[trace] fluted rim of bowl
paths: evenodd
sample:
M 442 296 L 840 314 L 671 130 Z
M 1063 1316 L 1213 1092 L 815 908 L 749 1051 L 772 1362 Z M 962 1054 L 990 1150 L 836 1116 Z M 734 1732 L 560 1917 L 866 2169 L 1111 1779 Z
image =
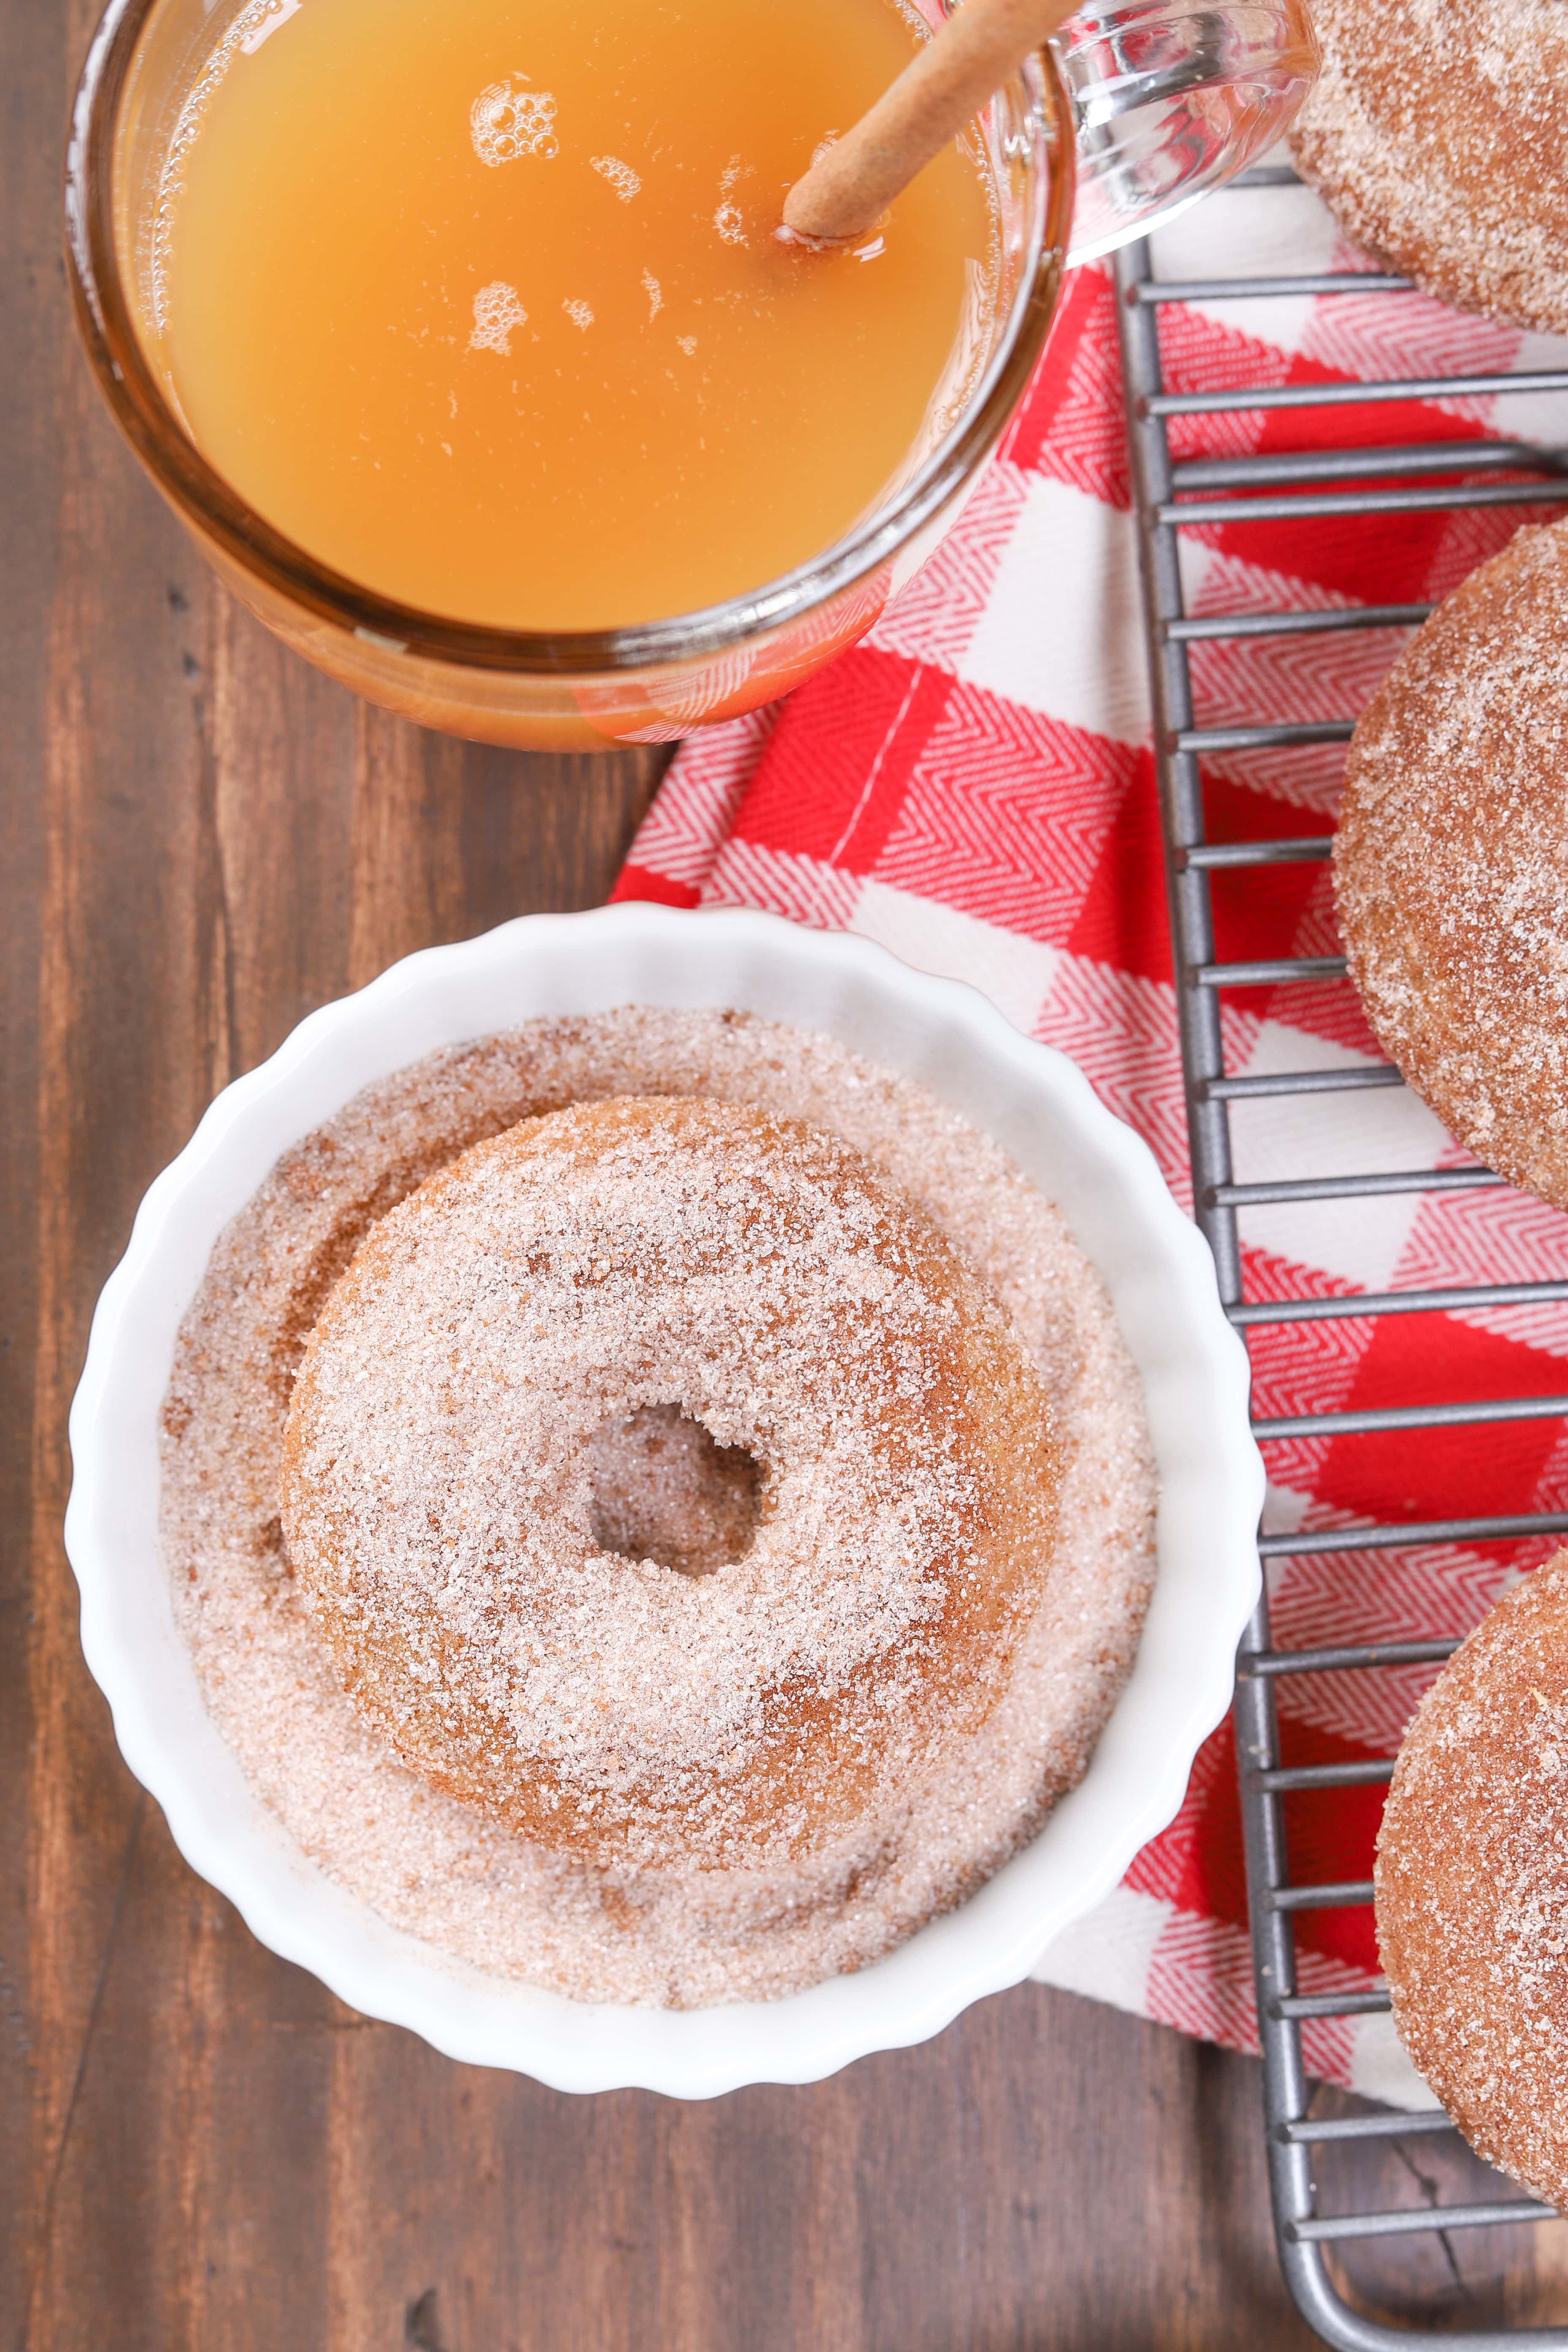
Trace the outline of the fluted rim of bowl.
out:
M 1195 1752 L 1229 1707 L 1236 1643 L 1257 1601 L 1263 1469 L 1247 1422 L 1248 1360 L 1220 1307 L 1208 1245 L 1170 1196 L 1149 1148 L 1101 1104 L 1075 1063 L 1019 1034 L 977 989 L 916 971 L 868 939 L 805 930 L 770 915 L 628 904 L 579 914 L 522 917 L 475 940 L 416 954 L 304 1020 L 268 1060 L 223 1090 L 142 1202 L 125 1255 L 100 1294 L 69 1423 L 74 1471 L 66 1547 L 81 1591 L 81 1644 L 130 1769 L 159 1802 L 185 1860 L 234 1903 L 261 1943 L 315 1974 L 354 2010 L 409 2028 L 452 2058 L 526 2073 L 563 2092 L 639 2086 L 689 2098 L 755 2083 L 815 2081 L 862 2055 L 929 2039 L 975 2000 L 1027 1977 L 1056 1937 L 1113 1888 L 1134 1855 L 1178 1811 Z M 532 1018 L 611 1009 L 616 1003 L 732 1005 L 822 1028 L 921 1081 L 964 1113 L 978 1084 L 1004 1114 L 978 1123 L 1070 1139 L 1054 1192 L 1073 1233 L 1105 1277 L 1142 1380 L 1161 1480 L 1157 1580 L 1133 1672 L 1082 1780 L 1028 1845 L 970 1898 L 867 1969 L 773 2000 L 677 2011 L 583 2002 L 481 1972 L 393 1927 L 310 1863 L 249 1785 L 211 1719 L 174 1619 L 157 1535 L 158 1422 L 174 1337 L 216 1237 L 282 1152 L 372 1082 L 439 1047 Z M 933 1087 L 931 1063 L 945 1054 L 957 1076 Z M 880 1022 L 880 1053 L 858 1035 Z M 830 1000 L 842 1018 L 811 1017 Z

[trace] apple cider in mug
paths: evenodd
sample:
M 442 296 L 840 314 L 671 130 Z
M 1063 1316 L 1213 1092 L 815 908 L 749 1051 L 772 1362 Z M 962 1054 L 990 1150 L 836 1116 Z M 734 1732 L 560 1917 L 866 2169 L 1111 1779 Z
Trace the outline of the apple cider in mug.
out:
M 911 58 L 920 34 L 891 0 L 269 0 L 240 16 L 185 104 L 170 152 L 154 231 L 155 362 L 195 442 L 253 509 L 319 562 L 378 593 L 449 618 L 501 628 L 563 632 L 628 625 L 713 604 L 789 572 L 836 541 L 885 491 L 948 398 L 963 394 L 965 335 L 995 270 L 995 209 L 984 165 L 956 145 L 942 152 L 858 248 L 812 256 L 774 236 L 784 196 L 824 138 L 848 127 Z

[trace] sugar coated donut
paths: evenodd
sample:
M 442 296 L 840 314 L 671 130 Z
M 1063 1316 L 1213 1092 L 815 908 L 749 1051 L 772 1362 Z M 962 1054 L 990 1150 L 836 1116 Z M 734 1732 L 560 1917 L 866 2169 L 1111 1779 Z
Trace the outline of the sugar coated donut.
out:
M 1379 1836 L 1375 1882 L 1377 1933 L 1398 2030 L 1414 2063 L 1477 2151 L 1554 2204 L 1568 2206 L 1568 1552 L 1562 1552 L 1507 1593 L 1458 1650 L 1421 1702 L 1400 1752 Z
M 1322 53 L 1321 76 L 1290 136 L 1294 159 L 1352 240 L 1387 260 L 1438 299 L 1538 332 L 1568 334 L 1568 9 L 1552 0 L 1311 0 Z
M 1568 1204 L 1568 523 L 1522 530 L 1443 603 L 1408 646 L 1355 727 L 1333 853 L 1337 913 L 1352 974 L 1379 1040 L 1408 1080 L 1458 1138 L 1498 1172 L 1560 1205 Z
M 1059 1477 L 1046 1388 L 1006 1322 L 952 1245 L 851 1150 L 817 1129 L 734 1104 L 623 1097 L 533 1118 L 463 1154 L 378 1222 L 330 1295 L 307 1347 L 286 1425 L 280 1492 L 286 1549 L 352 1702 L 417 1772 L 544 1845 L 599 1861 L 722 1865 L 807 1854 L 973 1734 L 1001 1697 L 1016 1646 L 1046 1587 Z M 721 1454 L 750 1456 L 761 1496 L 748 1549 L 704 1575 L 602 1548 L 607 1497 L 594 1480 L 648 1438 L 699 1423 Z

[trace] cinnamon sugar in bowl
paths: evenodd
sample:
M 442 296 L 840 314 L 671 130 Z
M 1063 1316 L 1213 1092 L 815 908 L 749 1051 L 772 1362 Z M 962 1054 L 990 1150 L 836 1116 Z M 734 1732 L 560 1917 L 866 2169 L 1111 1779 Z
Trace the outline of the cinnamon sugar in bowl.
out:
M 1019 1980 L 1176 1811 L 1195 1749 L 1228 1704 L 1235 1643 L 1256 1598 L 1261 1470 L 1247 1428 L 1246 1357 L 1220 1312 L 1205 1244 L 1172 1202 L 1144 1146 L 1101 1108 L 1072 1064 L 1021 1036 L 974 991 L 913 971 L 864 939 L 806 932 L 763 916 L 630 907 L 516 921 L 479 940 L 408 958 L 363 992 L 311 1015 L 268 1064 L 226 1090 L 142 1203 L 127 1254 L 100 1298 L 70 1428 L 76 1475 L 67 1526 L 89 1664 L 110 1700 L 121 1746 L 194 1866 L 235 1901 L 258 1936 L 367 2013 L 405 2024 L 453 2056 L 523 2070 L 562 2089 L 647 2086 L 694 2097 L 762 2080 L 811 2081 L 869 2051 L 925 2039 L 975 1998 Z M 976 1268 L 1071 1415 L 1053 1581 L 1007 1687 L 960 1764 L 778 1878 L 720 1870 L 618 1874 L 539 1849 L 404 1769 L 353 1718 L 293 1597 L 276 1528 L 275 1443 L 300 1343 L 361 1231 L 474 1138 L 571 1099 L 724 1093 L 831 1131 L 884 1169 Z M 1146 1528 L 1156 1479 L 1152 1595 Z

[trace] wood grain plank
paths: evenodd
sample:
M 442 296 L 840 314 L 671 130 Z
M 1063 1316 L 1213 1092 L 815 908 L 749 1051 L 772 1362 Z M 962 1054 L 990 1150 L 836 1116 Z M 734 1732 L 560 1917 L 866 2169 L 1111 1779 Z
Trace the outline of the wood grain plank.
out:
M 1388 2324 L 1416 2324 L 1435 2330 L 1568 2325 L 1568 2220 L 1539 2224 L 1423 2233 L 1331 2246 L 1326 2256 L 1330 2276 L 1352 2309 Z M 1457 2135 L 1408 2136 L 1318 2149 L 1314 2167 L 1321 2210 L 1326 2213 L 1481 2203 L 1514 2193 Z M 1365 2111 L 1366 2102 L 1320 2085 L 1313 2101 L 1314 2112 L 1330 2116 Z
M 52 410 L 60 347 L 58 235 L 46 215 L 31 134 L 59 99 L 68 32 L 57 11 L 7 11 L 3 135 L 0 139 L 0 239 L 7 327 L 0 354 L 0 515 L 8 558 L 0 576 L 0 1031 L 5 1098 L 0 1120 L 0 1196 L 5 1203 L 6 1246 L 0 1254 L 0 1775 L 9 1801 L 0 1809 L 0 2314 L 10 2336 L 25 2326 L 59 2134 L 58 2081 L 69 2053 L 37 2001 L 38 1953 L 31 1927 L 38 1890 L 32 1825 L 32 1760 L 42 1733 L 32 1668 L 37 1650 L 33 1565 L 37 1528 L 53 1539 L 39 1475 L 58 1483 L 52 1444 L 39 1426 L 35 1399 L 40 1328 L 55 1330 L 58 1305 L 43 1299 L 36 1223 L 40 1193 L 39 1105 L 45 1081 L 38 996 L 49 866 L 47 696 L 39 687 L 47 671 L 58 520 Z M 45 141 L 45 165 L 59 149 Z
M 456 2076 L 415 2042 L 372 2029 L 334 2050 L 334 2162 L 353 2177 L 334 2213 L 331 2347 L 390 2340 L 398 2319 L 446 2352 L 532 2352 L 576 2343 L 612 2352 L 713 2352 L 741 2343 L 769 2352 L 808 2344 L 847 2352 L 1028 2346 L 1032 2352 L 1088 2352 L 1088 2347 L 1289 2347 L 1310 2340 L 1285 2314 L 1265 2215 L 1253 2067 L 1072 1997 L 1029 1986 L 975 2009 L 934 2044 L 871 2060 L 806 2090 L 761 2088 L 692 2107 L 633 2093 L 575 2101 L 479 2071 Z
M 299 661 L 215 585 L 194 547 L 182 549 L 167 590 L 210 776 L 209 889 L 223 938 L 231 1003 L 231 1076 L 263 1060 L 310 1009 L 349 987 L 357 705 L 350 695 Z
M 118 1202 L 137 1178 L 137 1145 L 148 1122 L 177 1133 L 189 1099 L 170 1101 L 169 1073 L 181 1095 L 204 1058 L 202 990 L 192 986 L 184 926 L 147 923 L 147 888 L 163 870 L 176 877 L 185 863 L 174 793 L 150 805 L 128 781 L 150 766 L 192 767 L 192 743 L 172 714 L 166 679 L 148 663 L 114 585 L 126 554 L 144 579 L 172 528 L 126 471 L 62 339 L 49 386 L 60 466 L 47 645 L 41 667 L 45 848 L 37 983 L 37 1089 L 32 1104 L 40 1179 L 36 1188 L 36 1381 L 32 1455 L 32 1576 L 27 1613 L 29 2005 L 35 2047 L 31 2260 L 21 2307 L 47 2341 L 58 2278 L 51 2259 L 68 2194 L 83 2088 L 124 1918 L 126 1885 L 142 1801 L 111 1760 L 106 1710 L 80 1671 L 73 1588 L 63 1570 L 58 1528 L 69 1476 L 64 1427 L 90 1300 L 81 1272 L 105 1264 L 123 1227 Z M 142 1003 L 130 993 L 119 950 L 132 923 L 148 934 Z

